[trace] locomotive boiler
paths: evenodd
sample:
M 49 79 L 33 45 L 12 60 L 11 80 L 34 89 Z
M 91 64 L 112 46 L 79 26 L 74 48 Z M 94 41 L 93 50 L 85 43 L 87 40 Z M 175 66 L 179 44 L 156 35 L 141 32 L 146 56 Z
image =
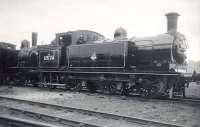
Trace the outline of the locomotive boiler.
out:
M 61 86 L 78 91 L 85 88 L 91 91 L 99 90 L 108 93 L 113 93 L 125 94 L 136 93 L 146 97 L 170 96 L 171 97 L 176 93 L 181 93 L 184 97 L 185 83 L 187 82 L 182 75 L 182 73 L 186 64 L 186 57 L 185 53 L 188 47 L 185 36 L 177 31 L 177 19 L 180 14 L 174 13 L 166 14 L 168 21 L 168 32 L 154 37 L 136 38 L 127 38 L 126 30 L 122 28 L 118 28 L 115 32 L 113 40 L 109 40 L 100 34 L 92 31 L 82 30 L 65 32 L 56 34 L 56 38 L 48 45 L 42 45 L 34 46 L 31 48 L 26 48 L 21 50 L 18 57 L 18 71 L 21 76 L 19 77 L 24 77 L 25 81 L 32 84 L 53 87 Z

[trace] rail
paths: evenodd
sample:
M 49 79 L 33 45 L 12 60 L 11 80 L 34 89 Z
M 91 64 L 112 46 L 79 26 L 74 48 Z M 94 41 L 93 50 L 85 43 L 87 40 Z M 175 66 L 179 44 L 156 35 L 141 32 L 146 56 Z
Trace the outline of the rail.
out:
M 64 112 L 68 112 L 71 115 L 77 114 L 77 115 L 82 117 L 82 119 L 86 119 L 85 118 L 87 119 L 84 123 L 84 120 L 80 121 L 78 119 L 72 121 L 74 124 L 76 121 L 76 126 L 82 124 L 88 127 L 97 127 L 106 126 L 102 124 L 116 125 L 117 122 L 126 123 L 125 126 L 130 125 L 145 126 L 150 127 L 148 126 L 155 127 L 185 127 L 182 125 L 175 124 L 163 122 L 150 120 L 141 118 L 125 116 L 118 115 L 109 113 L 101 112 L 94 111 L 76 108 L 63 106 L 56 105 L 43 103 L 38 102 L 34 102 L 26 100 L 17 99 L 4 97 L 0 97 L 1 105 L 3 100 L 6 102 L 10 101 L 11 102 L 21 102 L 18 104 L 28 104 L 28 105 L 38 109 L 39 111 L 39 108 L 44 107 L 50 111 L 58 110 Z M 41 116 L 46 117 L 52 117 L 50 118 L 59 121 L 64 121 L 68 123 L 71 122 L 65 118 L 60 117 L 50 116 L 40 113 L 38 113 L 41 118 Z M 91 118 L 91 116 L 93 121 L 95 119 L 96 122 L 92 122 L 92 123 L 86 118 Z M 104 123 L 99 122 L 100 119 L 104 119 Z M 34 112 L 26 111 L 22 111 L 25 112 L 32 113 Z M 18 109 L 10 108 L 13 110 L 20 110 Z M 101 123 L 101 124 L 97 124 L 97 123 Z M 109 123 L 105 123 L 108 122 L 109 120 Z M 68 117 L 69 115 L 69 114 L 67 115 Z

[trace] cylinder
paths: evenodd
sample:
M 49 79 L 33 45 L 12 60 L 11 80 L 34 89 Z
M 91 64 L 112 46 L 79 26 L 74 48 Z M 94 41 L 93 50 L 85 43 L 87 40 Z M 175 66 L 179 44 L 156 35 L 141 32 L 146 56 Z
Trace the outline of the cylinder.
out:
M 177 32 L 177 22 L 179 14 L 175 12 L 170 12 L 172 13 L 168 13 L 165 15 L 167 18 L 167 31 L 168 33 L 173 32 Z
M 37 32 L 32 32 L 32 46 L 36 46 L 37 44 Z

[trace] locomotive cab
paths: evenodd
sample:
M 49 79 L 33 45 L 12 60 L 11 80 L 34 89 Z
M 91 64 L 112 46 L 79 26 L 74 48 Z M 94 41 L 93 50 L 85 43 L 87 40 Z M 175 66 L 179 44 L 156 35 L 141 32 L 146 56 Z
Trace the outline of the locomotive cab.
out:
M 72 37 L 70 33 L 60 33 L 56 34 L 56 36 L 57 44 L 62 47 L 64 47 L 68 46 L 72 44 Z
M 66 62 L 66 47 L 72 44 L 72 37 L 70 33 L 64 34 L 66 33 L 59 33 L 61 34 L 57 34 L 56 37 L 58 41 L 59 46 L 61 46 L 61 56 L 62 60 L 61 58 L 61 64 L 60 62 L 61 66 L 65 66 Z

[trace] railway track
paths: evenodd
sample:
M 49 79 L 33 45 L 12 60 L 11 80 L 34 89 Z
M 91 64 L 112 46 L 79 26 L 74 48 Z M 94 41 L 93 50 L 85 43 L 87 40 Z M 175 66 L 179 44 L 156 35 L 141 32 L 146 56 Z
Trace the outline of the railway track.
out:
M 19 127 L 64 127 L 98 127 L 98 126 L 87 124 L 77 121 L 67 119 L 63 119 L 58 117 L 52 116 L 54 115 L 45 114 L 37 112 L 29 111 L 17 108 L 13 108 L 4 106 L 0 106 L 1 110 L 3 109 L 4 111 L 3 113 L 1 112 L 3 115 L 4 116 L 6 116 L 6 120 L 8 118 L 5 123 L 9 124 L 9 126 L 11 122 L 12 124 L 13 125 Z M 13 121 L 14 118 L 14 123 Z M 13 115 L 10 115 L 11 114 Z
M 1 112 L 5 114 L 14 114 L 15 117 L 19 117 L 26 118 L 39 121 L 61 126 L 83 127 L 137 127 L 150 127 L 148 126 L 155 127 L 183 127 L 182 125 L 178 125 L 156 121 L 132 117 L 116 115 L 117 114 L 112 114 L 94 111 L 82 109 L 75 108 L 71 107 L 67 107 L 55 105 L 30 101 L 4 97 L 0 97 Z
M 136 96 L 134 96 L 130 95 L 132 96 L 127 96 L 128 99 L 134 99 L 132 98 L 140 100 L 150 101 L 155 102 L 153 101 L 158 102 L 156 101 L 171 103 L 176 103 L 191 104 L 200 105 L 200 98 L 182 98 L 178 97 L 170 99 L 166 98 L 162 98 L 152 99 L 148 99 Z
M 108 97 L 110 96 L 117 97 L 130 100 L 135 100 L 133 99 L 137 100 L 148 101 L 146 102 L 150 101 L 157 102 L 157 101 L 171 103 L 178 103 L 191 104 L 195 104 L 200 105 L 200 98 L 188 98 L 176 97 L 171 99 L 167 98 L 157 98 L 153 99 L 140 97 L 139 95 L 128 95 L 124 96 L 115 94 L 115 95 L 106 94 L 98 93 L 92 93 L 87 91 L 83 91 L 81 92 L 86 94 L 93 95 L 98 95 L 103 96 L 101 95 Z M 68 92 L 70 92 L 69 90 Z
M 33 121 L 24 119 L 17 118 L 13 117 L 0 115 L 0 127 L 52 127 L 51 125 L 42 123 L 40 122 Z
M 192 104 L 196 104 L 200 105 L 200 99 L 198 98 L 199 99 L 195 98 L 174 98 L 168 101 L 176 102 L 185 103 Z
M 157 102 L 158 101 L 162 102 L 179 103 L 191 104 L 195 104 L 200 105 L 200 98 L 188 98 L 176 97 L 171 99 L 167 98 L 157 98 L 153 99 L 140 97 L 139 95 L 128 95 L 124 96 L 118 95 L 111 95 L 99 93 L 95 93 L 95 94 L 102 95 L 107 97 L 108 96 L 112 96 L 121 98 L 131 100 L 135 99 L 136 100 L 149 101 L 153 101 Z M 93 93 L 90 93 L 86 91 L 83 92 L 87 93 L 89 93 L 87 94 L 93 95 Z

